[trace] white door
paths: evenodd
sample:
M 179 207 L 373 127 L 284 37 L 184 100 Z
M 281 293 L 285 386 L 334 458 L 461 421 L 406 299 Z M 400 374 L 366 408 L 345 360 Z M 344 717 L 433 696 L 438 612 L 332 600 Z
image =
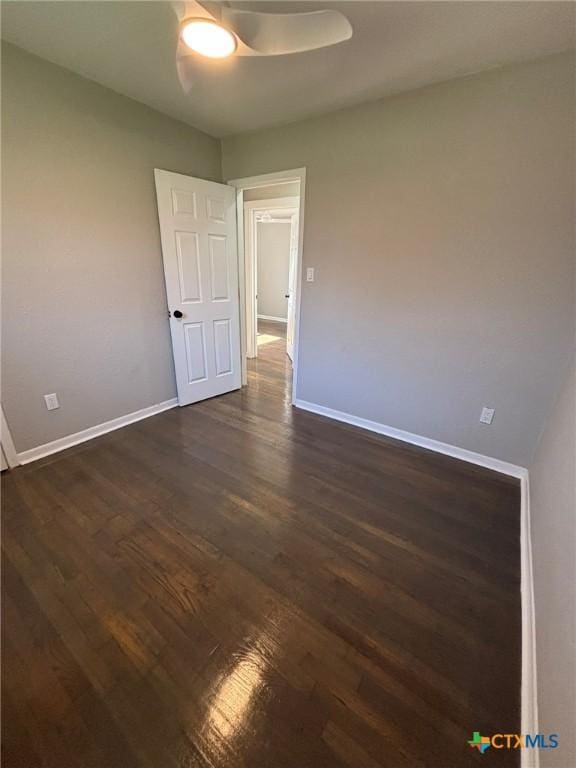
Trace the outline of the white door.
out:
M 185 405 L 240 388 L 241 380 L 237 247 L 236 238 L 236 193 L 233 187 L 162 170 L 155 169 L 155 177 L 165 277 L 179 404 Z
M 287 324 L 287 353 L 293 363 L 294 347 L 294 335 L 296 300 L 297 261 L 298 251 L 299 233 L 298 214 L 294 214 L 291 218 L 290 249 L 288 289 Z

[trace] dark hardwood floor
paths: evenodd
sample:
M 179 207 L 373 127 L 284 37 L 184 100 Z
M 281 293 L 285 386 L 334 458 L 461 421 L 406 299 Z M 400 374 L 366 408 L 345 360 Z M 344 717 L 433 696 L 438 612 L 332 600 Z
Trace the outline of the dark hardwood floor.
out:
M 287 768 L 385 768 L 481 766 L 489 759 L 467 744 L 473 733 L 518 733 L 520 681 L 519 492 L 516 482 L 484 470 L 291 408 L 288 359 L 278 325 L 263 325 L 259 358 L 251 363 L 247 389 L 181 409 L 174 409 L 3 476 L 3 765 L 7 768 Z M 496 755 L 499 766 L 519 765 L 518 752 L 502 750 Z

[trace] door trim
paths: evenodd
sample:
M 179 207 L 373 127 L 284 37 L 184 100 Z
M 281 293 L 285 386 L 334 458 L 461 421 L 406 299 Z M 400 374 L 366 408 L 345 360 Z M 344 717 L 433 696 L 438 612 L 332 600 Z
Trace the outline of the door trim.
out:
M 244 190 L 265 186 L 289 183 L 296 181 L 300 181 L 299 214 L 299 232 L 296 270 L 297 274 L 295 304 L 294 343 L 293 377 L 292 386 L 292 405 L 296 403 L 298 386 L 299 349 L 303 252 L 305 199 L 306 191 L 306 167 L 229 180 L 225 182 L 237 189 L 237 196 L 238 258 L 239 262 L 240 318 L 242 378 L 243 387 L 247 384 L 247 343 L 245 318 L 246 314 L 245 258 L 244 237 Z

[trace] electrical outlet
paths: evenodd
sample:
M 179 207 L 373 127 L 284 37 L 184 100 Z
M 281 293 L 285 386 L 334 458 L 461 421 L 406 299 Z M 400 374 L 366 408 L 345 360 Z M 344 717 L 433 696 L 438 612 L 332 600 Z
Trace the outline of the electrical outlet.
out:
M 56 393 L 51 393 L 53 394 L 48 394 L 44 395 L 45 404 L 47 409 L 50 410 L 58 409 L 60 406 Z
M 492 424 L 493 419 L 495 411 L 494 408 L 483 407 L 480 418 L 480 423 L 488 425 Z
M 306 271 L 306 280 L 309 282 L 314 282 L 315 276 L 313 267 L 308 267 Z

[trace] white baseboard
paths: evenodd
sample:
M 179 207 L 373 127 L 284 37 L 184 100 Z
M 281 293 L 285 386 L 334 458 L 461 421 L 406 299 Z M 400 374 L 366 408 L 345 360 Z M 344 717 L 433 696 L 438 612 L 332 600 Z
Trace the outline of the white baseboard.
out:
M 402 430 L 313 403 L 302 400 L 296 398 L 294 405 L 299 408 L 399 440 L 493 470 L 517 478 L 524 478 L 527 472 L 525 468 L 432 439 Z
M 262 315 L 258 314 L 257 319 L 279 322 L 286 324 L 287 324 L 287 318 L 278 317 L 274 316 Z
M 521 480 L 521 589 L 522 623 L 521 721 L 521 734 L 535 734 L 539 732 L 537 684 L 536 633 L 534 588 L 530 511 L 530 489 L 528 472 Z M 521 754 L 521 768 L 539 768 L 539 749 L 522 749 Z
M 177 397 L 172 399 L 150 406 L 67 436 L 22 452 L 18 453 L 18 460 L 20 464 L 27 464 L 44 457 L 53 454 L 133 423 L 170 409 L 178 405 Z

